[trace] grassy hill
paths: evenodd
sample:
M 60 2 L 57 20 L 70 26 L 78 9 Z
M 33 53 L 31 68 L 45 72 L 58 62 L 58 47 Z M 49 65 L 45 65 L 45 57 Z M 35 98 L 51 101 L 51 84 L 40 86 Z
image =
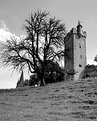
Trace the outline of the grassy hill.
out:
M 94 79 L 82 80 L 74 83 L 73 81 L 56 83 L 52 84 L 48 84 L 47 86 L 41 87 L 27 87 L 16 89 L 4 90 L 0 90 L 0 121 L 96 121 L 97 119 L 97 78 Z

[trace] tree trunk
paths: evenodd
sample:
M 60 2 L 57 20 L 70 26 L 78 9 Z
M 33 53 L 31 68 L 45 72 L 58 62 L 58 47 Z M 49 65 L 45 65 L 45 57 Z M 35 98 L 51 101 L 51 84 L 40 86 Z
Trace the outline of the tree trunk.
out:
M 46 86 L 44 77 L 45 73 L 44 64 L 42 64 L 42 68 L 41 72 L 42 70 L 40 77 L 40 86 L 45 86 L 45 84 Z
M 45 82 L 44 76 L 40 81 L 40 86 L 45 86 L 46 85 Z

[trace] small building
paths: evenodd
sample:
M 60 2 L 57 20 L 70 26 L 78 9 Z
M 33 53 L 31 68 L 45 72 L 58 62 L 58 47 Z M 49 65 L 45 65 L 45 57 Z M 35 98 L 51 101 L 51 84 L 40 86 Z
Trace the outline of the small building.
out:
M 87 64 L 86 51 L 86 31 L 84 31 L 82 30 L 82 26 L 80 22 L 78 20 L 78 24 L 76 28 L 72 28 L 71 30 L 66 36 L 64 40 L 65 46 L 65 51 L 69 52 L 68 53 L 68 57 L 65 58 L 64 56 L 64 65 L 65 69 L 66 77 L 68 77 L 68 74 L 69 72 L 74 70 L 75 72 L 74 76 L 73 74 L 73 79 L 76 80 L 80 79 L 82 77 L 84 68 L 85 68 Z

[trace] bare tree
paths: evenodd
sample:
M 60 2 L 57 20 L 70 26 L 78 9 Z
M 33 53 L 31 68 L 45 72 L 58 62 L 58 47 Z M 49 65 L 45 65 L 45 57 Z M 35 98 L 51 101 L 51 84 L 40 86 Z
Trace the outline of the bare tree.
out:
M 38 76 L 40 80 L 41 84 L 40 84 L 41 86 L 45 85 L 44 74 L 45 76 L 45 69 L 47 60 L 54 61 L 58 61 L 58 59 L 62 58 L 62 57 L 64 54 L 64 37 L 66 33 L 66 29 L 64 24 L 62 24 L 60 20 L 55 18 L 56 17 L 52 18 L 49 17 L 49 13 L 45 12 L 38 11 L 34 13 L 31 13 L 30 17 L 25 21 L 24 28 L 27 34 L 26 38 L 23 38 L 18 41 L 16 38 L 11 38 L 11 40 L 7 40 L 6 42 L 1 44 L 1 58 L 4 66 L 11 66 L 15 69 L 19 69 L 27 67 L 30 72 L 32 73 L 36 73 Z M 41 66 L 41 70 L 40 68 Z

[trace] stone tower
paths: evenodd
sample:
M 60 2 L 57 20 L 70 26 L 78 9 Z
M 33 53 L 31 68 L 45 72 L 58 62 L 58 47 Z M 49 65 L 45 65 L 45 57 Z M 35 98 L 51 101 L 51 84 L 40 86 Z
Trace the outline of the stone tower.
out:
M 76 28 L 72 28 L 71 30 L 66 36 L 64 42 L 65 40 L 65 52 L 66 50 L 69 56 L 64 58 L 65 62 L 64 60 L 65 68 L 65 72 L 67 73 L 67 77 L 69 77 L 70 75 L 68 76 L 68 73 L 74 71 L 76 72 L 74 76 L 73 77 L 74 80 L 77 80 L 81 78 L 83 74 L 83 71 L 87 63 L 86 60 L 86 32 L 84 31 L 82 31 L 82 26 L 78 20 L 78 24 Z

